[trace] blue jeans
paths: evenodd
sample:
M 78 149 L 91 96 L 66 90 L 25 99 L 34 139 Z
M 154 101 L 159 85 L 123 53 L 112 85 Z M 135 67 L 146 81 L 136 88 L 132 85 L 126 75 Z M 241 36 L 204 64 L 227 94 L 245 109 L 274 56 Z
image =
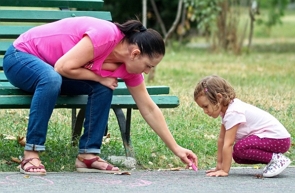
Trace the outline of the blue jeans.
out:
M 97 82 L 91 81 L 70 79 L 63 77 L 58 73 L 54 69 L 52 66 L 33 55 L 17 50 L 14 46 L 10 46 L 6 52 L 4 57 L 3 64 L 4 71 L 9 81 L 15 86 L 23 90 L 33 94 L 32 100 L 30 108 L 29 119 L 27 131 L 25 150 L 32 151 L 44 151 L 47 131 L 48 127 L 48 123 L 56 103 L 59 94 L 78 95 L 88 95 L 84 126 L 84 132 L 80 139 L 79 146 L 79 153 L 91 153 L 96 154 L 100 153 L 100 149 L 103 137 L 106 127 L 112 99 L 113 90 Z

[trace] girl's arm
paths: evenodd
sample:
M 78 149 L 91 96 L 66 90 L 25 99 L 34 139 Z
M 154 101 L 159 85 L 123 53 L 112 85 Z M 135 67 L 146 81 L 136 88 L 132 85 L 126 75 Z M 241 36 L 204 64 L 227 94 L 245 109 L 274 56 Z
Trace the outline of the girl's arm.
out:
M 168 127 L 161 111 L 157 105 L 153 102 L 146 89 L 145 84 L 143 81 L 141 84 L 135 87 L 128 87 L 129 90 L 134 99 L 141 114 L 145 120 L 149 125 L 163 141 L 170 150 L 182 160 L 182 162 L 186 163 L 187 165 L 191 166 L 191 162 L 193 162 L 197 165 L 197 156 L 191 151 L 187 149 L 183 148 L 177 144 Z
M 228 176 L 230 170 L 232 159 L 232 152 L 236 134 L 238 127 L 238 125 L 235 126 L 228 130 L 225 130 L 224 126 L 222 127 L 220 135 L 221 136 L 223 135 L 224 137 L 223 146 L 221 142 L 220 143 L 219 145 L 222 145 L 218 147 L 218 161 L 217 166 L 218 170 L 207 172 L 207 176 L 214 176 L 218 177 L 219 176 Z M 221 161 L 221 165 L 220 163 Z
M 216 169 L 218 170 L 222 169 L 222 163 L 223 159 L 222 156 L 222 152 L 224 144 L 225 130 L 225 129 L 224 125 L 221 125 L 220 132 L 218 140 L 218 144 L 217 159 L 217 165 Z
M 224 144 L 224 142 L 225 130 L 224 125 L 221 125 L 220 131 L 217 143 L 217 149 L 218 147 L 217 154 L 217 161 L 216 168 L 214 169 L 207 170 L 206 173 L 207 173 L 215 172 L 222 169 L 222 152 Z
M 238 125 L 235 125 L 235 126 L 226 131 L 225 134 L 224 143 L 222 151 L 222 170 L 227 173 L 229 173 L 232 161 L 232 155 L 233 147 L 235 140 L 236 133 L 238 128 Z

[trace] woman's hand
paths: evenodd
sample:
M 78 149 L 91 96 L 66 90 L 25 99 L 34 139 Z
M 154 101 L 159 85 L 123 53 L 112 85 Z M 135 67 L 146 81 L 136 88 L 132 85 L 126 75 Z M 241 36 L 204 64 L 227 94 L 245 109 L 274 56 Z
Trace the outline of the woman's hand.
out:
M 195 165 L 198 169 L 198 159 L 196 155 L 190 150 L 184 148 L 180 146 L 177 147 L 179 148 L 175 150 L 175 155 L 179 157 L 183 163 L 187 164 L 187 168 L 192 166 L 192 164 L 196 164 Z
M 117 78 L 109 77 L 103 77 L 105 78 L 100 78 L 100 81 L 99 82 L 103 85 L 107 87 L 108 87 L 113 90 L 118 86 L 118 82 Z
M 228 176 L 228 173 L 222 170 L 216 170 L 218 171 L 214 170 L 209 170 L 207 171 L 206 172 L 206 176 L 215 177 L 223 177 Z

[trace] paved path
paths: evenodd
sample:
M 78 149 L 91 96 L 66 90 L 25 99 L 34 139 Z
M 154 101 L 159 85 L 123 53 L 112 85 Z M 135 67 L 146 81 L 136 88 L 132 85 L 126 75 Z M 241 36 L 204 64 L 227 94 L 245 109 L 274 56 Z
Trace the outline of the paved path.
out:
M 13 192 L 26 193 L 33 192 L 56 193 L 80 193 L 87 192 L 92 193 L 97 192 L 101 193 L 105 192 L 112 193 L 186 193 L 272 193 L 295 193 L 295 167 L 289 167 L 281 174 L 274 178 L 260 178 L 256 176 L 261 173 L 261 169 L 243 168 L 232 168 L 229 177 L 206 177 L 204 169 L 197 172 L 191 170 L 173 171 L 131 171 L 131 175 L 120 175 L 96 173 L 79 173 L 75 172 L 57 173 L 48 173 L 45 177 L 35 176 L 28 176 L 13 172 L 0 172 L 0 193 Z

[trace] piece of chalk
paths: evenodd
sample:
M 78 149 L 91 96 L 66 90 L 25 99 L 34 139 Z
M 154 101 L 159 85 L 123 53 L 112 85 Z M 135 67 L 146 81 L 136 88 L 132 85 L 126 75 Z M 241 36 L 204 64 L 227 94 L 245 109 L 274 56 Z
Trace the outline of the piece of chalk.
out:
M 198 169 L 194 163 L 193 162 L 191 166 L 194 171 L 198 171 Z

